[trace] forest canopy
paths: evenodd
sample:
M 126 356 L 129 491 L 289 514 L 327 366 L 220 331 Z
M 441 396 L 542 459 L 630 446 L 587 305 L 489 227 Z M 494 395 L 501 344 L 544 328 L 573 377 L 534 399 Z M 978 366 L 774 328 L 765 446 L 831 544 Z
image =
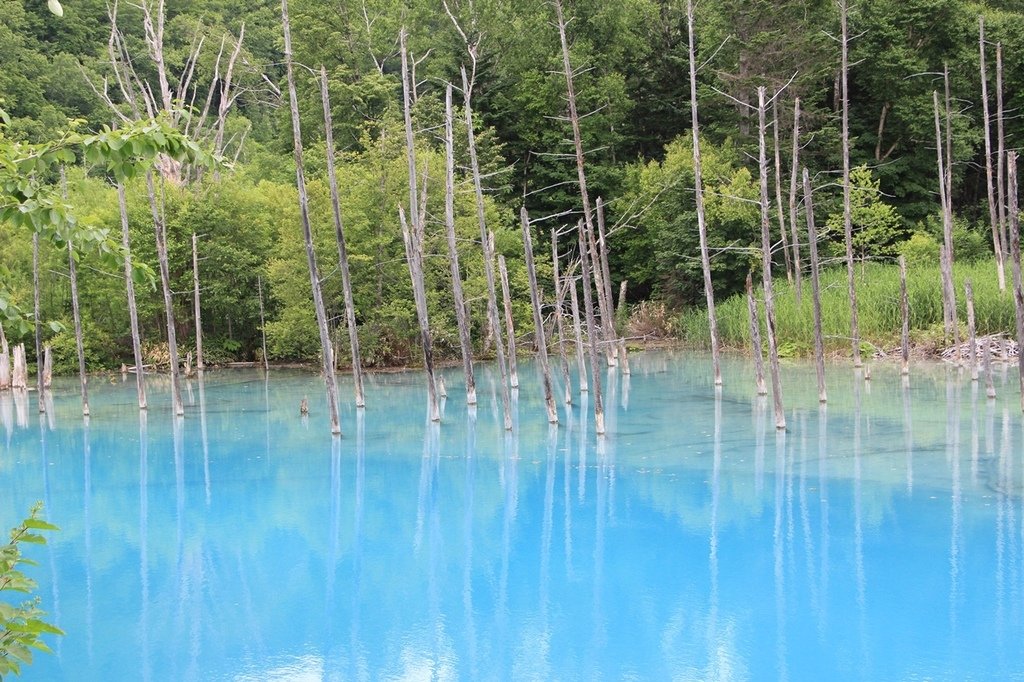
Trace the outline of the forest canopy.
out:
M 264 297 L 269 356 L 275 359 L 308 360 L 320 353 L 297 207 L 279 3 L 270 0 L 199 0 L 183 3 L 66 0 L 58 17 L 43 0 L 0 0 L 0 144 L 53 145 L 71 135 L 102 135 L 155 115 L 221 164 L 165 164 L 157 167 L 179 346 L 190 347 L 196 330 L 192 304 L 192 235 L 197 236 L 206 353 L 210 362 L 254 359 L 261 351 L 260 296 Z M 531 319 L 517 213 L 524 204 L 532 216 L 545 300 L 552 300 L 549 229 L 573 227 L 581 212 L 558 30 L 549 0 L 291 0 L 291 24 L 314 241 L 322 264 L 336 261 L 318 77 L 326 69 L 357 322 L 367 365 L 402 364 L 416 359 L 416 319 L 396 208 L 408 195 L 398 32 L 408 30 L 417 157 L 427 168 L 426 285 L 437 351 L 455 357 L 458 341 L 444 242 L 444 92 L 451 82 L 461 103 L 462 67 L 471 79 L 477 143 L 485 186 L 487 221 L 509 266 L 518 320 Z M 1005 113 L 1024 105 L 1024 3 L 951 0 L 875 0 L 850 4 L 850 129 L 856 258 L 889 261 L 910 241 L 918 252 L 942 241 L 933 104 L 949 66 L 952 197 L 959 243 L 971 244 L 976 257 L 991 254 L 979 48 L 979 17 L 985 18 L 988 101 L 994 112 L 999 85 Z M 676 309 L 703 304 L 693 175 L 686 3 L 679 0 L 565 0 L 564 5 L 590 193 L 607 203 L 612 287 L 627 279 L 630 302 L 656 298 Z M 770 116 L 778 146 L 780 196 L 789 196 L 794 104 L 800 99 L 799 162 L 811 171 L 824 257 L 843 255 L 840 139 L 838 5 L 831 0 L 705 0 L 697 4 L 695 21 L 708 237 L 717 296 L 741 292 L 747 272 L 760 270 L 756 117 L 748 106 L 760 85 L 779 93 Z M 63 194 L 77 221 L 107 235 L 121 233 L 116 181 L 125 186 L 133 256 L 142 270 L 157 271 L 157 253 L 145 178 L 119 173 L 78 146 L 32 180 Z M 77 261 L 89 366 L 114 367 L 132 356 L 122 273 L 115 264 L 85 249 Z M 486 338 L 485 284 L 464 123 L 456 116 L 456 225 L 467 303 L 477 339 Z M 59 238 L 41 243 L 42 319 L 60 322 L 45 332 L 64 370 L 74 365 L 67 249 Z M 9 216 L 0 221 L 1 278 L 10 305 L 25 313 L 32 308 L 32 231 Z M 138 311 L 150 358 L 167 348 L 162 298 L 143 277 Z M 340 274 L 328 265 L 322 273 L 331 326 L 343 349 L 344 313 Z M 1021 147 L 1024 122 L 1008 112 L 1003 145 Z M 775 266 L 783 273 L 788 256 L 781 247 L 789 214 L 775 225 Z

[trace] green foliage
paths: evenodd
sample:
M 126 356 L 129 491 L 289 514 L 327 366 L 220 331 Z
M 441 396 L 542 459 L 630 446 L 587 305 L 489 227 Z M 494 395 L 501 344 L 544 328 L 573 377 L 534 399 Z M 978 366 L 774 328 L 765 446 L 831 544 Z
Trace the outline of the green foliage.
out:
M 913 267 L 928 265 L 932 265 L 939 262 L 940 244 L 932 235 L 922 232 L 915 232 L 910 238 L 897 246 L 898 253 L 904 256 L 908 266 Z
M 881 200 L 880 189 L 880 181 L 873 179 L 871 171 L 864 165 L 851 170 L 851 191 L 850 202 L 854 252 L 860 259 L 892 257 L 897 251 L 897 245 L 905 235 L 905 229 L 894 208 Z M 832 233 L 842 235 L 844 231 L 844 217 L 842 211 L 829 216 L 827 226 Z
M 63 631 L 42 619 L 46 613 L 39 608 L 40 600 L 36 597 L 15 605 L 4 599 L 0 599 L 0 679 L 9 674 L 20 675 L 23 665 L 32 663 L 34 651 L 53 653 L 43 639 L 44 635 L 64 635 Z M 35 581 L 25 575 L 20 567 L 36 565 L 34 561 L 23 557 L 22 544 L 45 544 L 46 540 L 42 532 L 59 530 L 57 527 L 38 518 L 43 504 L 38 503 L 31 508 L 30 516 L 10 531 L 10 541 L 4 546 L 0 546 L 0 597 L 6 597 L 7 591 L 30 596 L 36 587 Z
M 865 342 L 884 349 L 898 345 L 901 322 L 898 267 L 892 264 L 866 263 L 856 267 L 857 279 L 859 329 Z M 1012 295 L 999 291 L 994 261 L 987 259 L 970 263 L 958 261 L 953 268 L 959 320 L 966 320 L 966 306 L 963 294 L 965 280 L 971 280 L 974 290 L 977 331 L 978 335 L 1014 332 L 1015 316 Z M 925 342 L 936 325 L 942 325 L 942 306 L 939 268 L 936 261 L 908 266 L 908 291 L 912 337 Z M 797 303 L 794 287 L 782 279 L 774 282 L 778 344 L 800 354 L 809 354 L 813 348 L 813 315 L 808 287 L 804 288 L 802 300 Z M 823 333 L 828 351 L 849 354 L 849 304 L 846 292 L 846 271 L 842 266 L 823 270 L 821 277 Z M 749 322 L 745 295 L 738 295 L 721 302 L 717 309 L 723 344 L 736 347 L 749 346 Z M 683 314 L 680 325 L 683 338 L 698 345 L 709 344 L 706 317 L 702 310 L 693 310 Z

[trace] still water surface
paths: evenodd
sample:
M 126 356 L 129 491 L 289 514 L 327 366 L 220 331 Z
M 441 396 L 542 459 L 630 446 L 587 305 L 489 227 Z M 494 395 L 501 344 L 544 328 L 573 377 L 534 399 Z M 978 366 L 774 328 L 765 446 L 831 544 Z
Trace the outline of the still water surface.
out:
M 445 374 L 450 393 L 440 427 L 428 425 L 421 373 L 371 375 L 364 415 L 345 405 L 342 440 L 329 437 L 319 378 L 299 372 L 216 371 L 187 384 L 185 419 L 171 415 L 166 385 L 151 384 L 149 414 L 140 419 L 131 382 L 92 380 L 92 419 L 84 425 L 73 381 L 57 385 L 49 414 L 40 418 L 33 403 L 0 395 L 0 520 L 13 525 L 36 499 L 46 502 L 45 517 L 62 527 L 47 546 L 30 548 L 44 606 L 66 634 L 22 676 L 26 680 L 967 680 L 1024 679 L 1024 440 L 1013 371 L 995 375 L 1000 398 L 989 402 L 968 376 L 943 367 L 917 370 L 906 388 L 894 367 L 876 366 L 869 383 L 844 366 L 830 367 L 830 403 L 819 410 L 812 367 L 796 363 L 785 368 L 789 432 L 776 434 L 769 404 L 753 396 L 750 364 L 740 359 L 726 362 L 724 390 L 715 395 L 707 358 L 660 352 L 633 357 L 631 377 L 611 372 L 605 377 L 609 435 L 597 440 L 586 399 L 563 411 L 558 428 L 547 426 L 535 366 L 523 363 L 515 435 L 505 435 L 490 369 L 480 367 L 481 406 L 469 413 L 456 369 Z M 297 405 L 309 395 L 312 416 L 300 419 Z

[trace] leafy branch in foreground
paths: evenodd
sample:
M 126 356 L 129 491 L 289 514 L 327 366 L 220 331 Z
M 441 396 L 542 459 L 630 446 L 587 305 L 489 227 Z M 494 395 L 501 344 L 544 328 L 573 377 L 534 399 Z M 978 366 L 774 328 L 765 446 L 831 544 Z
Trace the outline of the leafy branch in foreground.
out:
M 34 650 L 52 653 L 51 648 L 41 639 L 44 634 L 63 635 L 63 631 L 41 619 L 46 613 L 39 608 L 40 598 L 35 597 L 16 605 L 3 600 L 4 592 L 14 592 L 29 595 L 36 589 L 36 582 L 26 576 L 18 567 L 23 565 L 32 566 L 37 563 L 23 557 L 20 545 L 24 543 L 45 544 L 46 540 L 40 531 L 56 531 L 58 527 L 38 518 L 43 505 L 37 502 L 30 511 L 30 516 L 11 530 L 9 544 L 0 547 L 0 681 L 9 673 L 20 675 L 22 664 L 32 664 Z

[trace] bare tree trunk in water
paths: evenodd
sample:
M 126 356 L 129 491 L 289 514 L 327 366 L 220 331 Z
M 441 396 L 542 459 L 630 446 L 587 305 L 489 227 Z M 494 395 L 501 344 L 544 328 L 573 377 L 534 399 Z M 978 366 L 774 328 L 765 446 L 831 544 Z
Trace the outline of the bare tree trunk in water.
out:
M 849 47 L 848 14 L 847 0 L 838 0 L 840 12 L 841 28 L 841 101 L 842 114 L 841 137 L 843 172 L 842 182 L 843 186 L 844 232 L 846 250 L 848 293 L 851 309 L 851 342 L 854 366 L 859 368 L 863 364 L 861 356 L 857 302 L 853 256 L 850 169 L 849 114 L 848 73 L 849 69 L 848 56 Z
M 764 303 L 769 350 L 769 358 L 772 381 L 772 390 L 776 429 L 783 430 L 787 427 L 783 405 L 781 377 L 776 337 L 776 327 L 771 266 L 770 207 L 768 192 L 768 166 L 765 137 L 766 128 L 765 119 L 766 114 L 765 87 L 758 87 L 759 162 L 761 195 L 760 199 L 761 209 L 763 274 Z
M 551 239 L 554 285 L 555 289 L 555 317 L 558 337 L 560 361 L 564 386 L 564 404 L 572 404 L 572 393 L 570 369 L 565 348 L 564 336 L 565 332 L 563 310 L 565 289 L 559 271 L 559 262 L 557 228 L 551 228 Z
M 41 308 L 39 266 L 39 232 L 33 232 L 33 282 L 34 304 L 34 332 L 36 363 L 38 409 L 39 413 L 45 413 L 45 389 L 43 377 L 43 360 L 41 330 Z
M 822 316 L 820 295 L 819 264 L 817 245 L 817 234 L 814 217 L 812 190 L 808 170 L 803 168 L 803 184 L 804 200 L 808 233 L 808 243 L 810 259 L 814 329 L 816 371 L 819 397 L 819 403 L 827 403 L 827 396 L 824 366 L 824 346 L 822 330 Z
M 326 69 L 321 65 L 321 92 L 325 123 L 327 155 L 327 166 L 334 222 L 346 317 L 351 352 L 356 408 L 365 407 L 365 401 L 360 349 L 347 251 L 342 222 L 339 196 L 334 159 L 333 125 L 331 112 Z
M 605 426 L 597 343 L 598 331 L 594 317 L 594 309 L 591 288 L 590 258 L 587 252 L 586 237 L 582 221 L 578 226 L 580 253 L 582 273 L 584 305 L 587 322 L 588 335 L 590 350 L 590 359 L 593 387 L 595 418 L 595 430 L 598 435 L 603 435 L 605 431 Z
M 173 307 L 173 294 L 171 288 L 165 226 L 161 208 L 158 204 L 152 175 L 150 171 L 146 177 L 149 202 L 153 221 L 164 303 L 164 309 L 167 327 L 168 350 L 170 362 L 172 395 L 174 411 L 177 416 L 183 416 L 184 410 L 181 396 L 179 359 L 177 350 L 175 317 Z
M 759 319 L 752 281 L 752 276 L 748 272 L 746 283 L 746 291 L 752 351 L 755 368 L 755 385 L 757 395 L 767 395 L 767 389 L 764 377 L 763 354 Z
M 296 183 L 299 197 L 300 219 L 302 226 L 315 310 L 319 331 L 322 354 L 322 362 L 325 381 L 332 434 L 341 435 L 338 407 L 337 387 L 332 348 L 322 294 L 320 279 L 312 237 L 308 205 L 309 205 L 304 173 L 300 121 L 293 67 L 290 28 L 287 0 L 282 0 L 282 18 L 284 38 L 284 50 L 293 138 L 293 150 L 296 169 Z
M 484 269 L 487 286 L 487 301 L 489 336 L 494 336 L 501 383 L 501 391 L 505 430 L 513 429 L 510 393 L 508 384 L 507 361 L 502 343 L 501 320 L 498 312 L 494 270 L 494 265 L 489 256 L 489 239 L 486 221 L 481 178 L 476 148 L 471 101 L 472 88 L 464 68 L 461 71 L 465 104 L 465 115 L 471 166 L 476 203 L 477 215 L 484 258 Z
M 452 86 L 449 82 L 446 88 L 445 99 L 445 158 L 446 162 L 445 189 L 445 222 L 449 261 L 453 291 L 453 298 L 459 334 L 467 397 L 467 404 L 473 405 L 477 403 L 475 379 L 472 356 L 473 352 L 468 319 L 463 292 L 455 228 L 454 189 L 454 143 L 452 97 Z
M 549 423 L 554 424 L 558 423 L 557 409 L 553 395 L 547 346 L 541 306 L 542 304 L 537 281 L 529 219 L 524 206 L 521 210 L 521 223 L 523 234 L 525 258 L 529 282 L 535 329 L 535 344 L 538 350 L 538 356 L 541 367 L 543 387 Z
M 703 278 L 711 343 L 714 383 L 717 386 L 722 384 L 720 361 L 720 344 L 708 245 L 704 205 L 702 169 L 699 134 L 699 127 L 696 74 L 693 0 L 687 0 L 687 16 L 689 43 L 689 57 L 692 141 L 694 169 L 695 196 Z
M 136 300 L 134 286 L 130 240 L 129 223 L 124 185 L 119 183 L 117 187 L 122 233 L 122 246 L 124 250 L 125 258 L 124 264 L 127 296 L 135 365 L 138 403 L 141 410 L 145 410 L 148 406 L 145 387 L 144 369 Z

